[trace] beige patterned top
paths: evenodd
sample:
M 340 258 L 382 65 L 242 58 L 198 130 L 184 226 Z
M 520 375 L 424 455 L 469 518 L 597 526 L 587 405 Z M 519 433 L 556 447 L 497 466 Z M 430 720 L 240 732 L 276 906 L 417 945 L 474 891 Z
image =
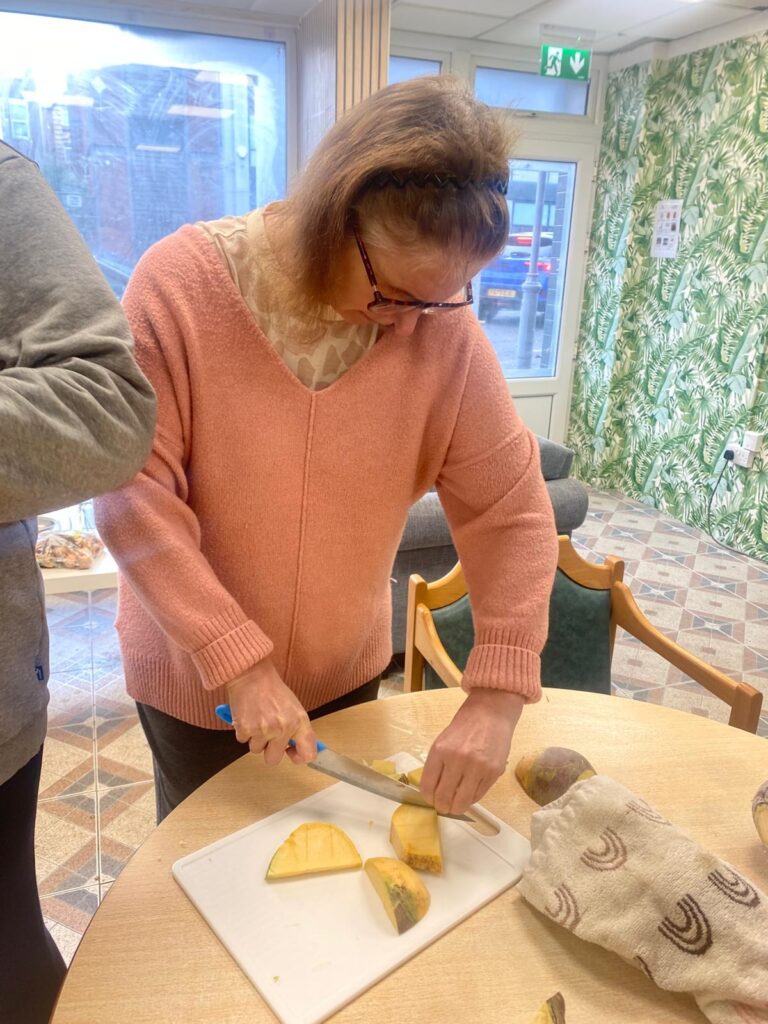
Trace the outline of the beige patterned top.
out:
M 257 209 L 244 216 L 230 216 L 207 222 L 198 222 L 196 226 L 208 234 L 221 256 L 234 282 L 259 326 L 291 371 L 309 390 L 321 390 L 333 383 L 368 351 L 376 341 L 378 328 L 374 326 L 360 326 L 347 323 L 329 306 L 321 335 L 315 340 L 307 340 L 307 325 L 278 300 L 276 276 L 282 273 L 276 262 L 265 230 L 263 209 Z M 285 292 L 287 283 L 283 281 L 281 291 Z

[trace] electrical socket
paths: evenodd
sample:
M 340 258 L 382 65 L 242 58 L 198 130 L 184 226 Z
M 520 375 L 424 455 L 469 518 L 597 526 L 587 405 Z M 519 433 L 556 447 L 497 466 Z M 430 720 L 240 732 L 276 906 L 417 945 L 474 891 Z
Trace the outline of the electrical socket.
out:
M 761 449 L 763 438 L 763 433 L 747 431 L 744 435 L 742 443 L 742 447 L 754 453 L 758 453 Z
M 753 464 L 755 453 L 753 450 L 740 446 L 732 445 L 734 452 L 734 464 L 743 468 L 751 469 Z

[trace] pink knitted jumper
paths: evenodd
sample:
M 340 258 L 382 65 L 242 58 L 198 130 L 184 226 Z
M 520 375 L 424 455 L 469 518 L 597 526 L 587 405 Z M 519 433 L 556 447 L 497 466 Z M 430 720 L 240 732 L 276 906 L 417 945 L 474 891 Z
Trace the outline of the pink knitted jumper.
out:
M 222 687 L 266 656 L 309 710 L 345 693 L 382 672 L 390 658 L 390 573 L 410 505 L 436 484 L 469 584 L 476 634 L 463 685 L 516 690 L 530 702 L 540 697 L 539 654 L 547 635 L 548 603 L 557 556 L 553 512 L 541 475 L 537 443 L 514 411 L 498 361 L 470 310 L 422 317 L 410 339 L 385 331 L 370 352 L 325 390 L 310 391 L 291 373 L 258 326 L 209 240 L 198 229 L 186 226 L 151 248 L 137 266 L 124 299 L 135 337 L 137 359 L 158 393 L 158 421 L 153 450 L 146 467 L 129 484 L 97 501 L 98 527 L 120 567 L 119 631 L 128 692 L 136 699 L 192 724 L 224 729 L 212 709 L 227 697 Z

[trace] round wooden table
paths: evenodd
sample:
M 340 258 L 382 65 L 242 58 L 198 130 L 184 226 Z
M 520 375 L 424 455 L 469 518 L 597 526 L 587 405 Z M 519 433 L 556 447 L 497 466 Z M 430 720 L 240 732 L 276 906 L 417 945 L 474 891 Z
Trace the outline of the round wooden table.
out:
M 97 911 L 73 961 L 51 1024 L 274 1024 L 274 1016 L 172 878 L 171 865 L 178 859 L 332 783 L 318 773 L 288 764 L 269 770 L 250 754 L 215 776 L 173 812 L 134 855 Z M 568 1024 L 701 1022 L 705 1019 L 690 996 L 666 993 L 615 955 L 578 939 L 528 906 L 513 887 L 330 1018 L 337 1024 L 448 1024 L 460 1013 L 484 1024 L 528 1024 L 540 1004 L 558 989 L 565 996 Z M 709 849 L 733 864 L 759 887 L 768 889 L 768 858 L 751 821 L 751 798 L 768 773 L 767 740 L 690 714 L 627 699 L 548 689 L 540 703 L 526 709 L 515 735 L 510 765 L 524 752 L 547 745 L 564 745 L 581 751 L 599 770 L 623 782 Z M 459 690 L 443 690 L 400 696 L 345 710 L 316 722 L 317 733 L 330 746 L 357 758 L 383 757 L 401 749 L 424 755 L 432 738 L 447 724 L 463 697 Z M 483 800 L 484 805 L 527 837 L 535 804 L 522 792 L 510 770 Z

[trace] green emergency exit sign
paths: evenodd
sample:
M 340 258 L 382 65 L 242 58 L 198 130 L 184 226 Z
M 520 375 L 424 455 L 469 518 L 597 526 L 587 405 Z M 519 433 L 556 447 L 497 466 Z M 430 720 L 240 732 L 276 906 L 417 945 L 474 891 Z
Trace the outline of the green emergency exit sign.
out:
M 546 44 L 541 49 L 540 75 L 548 77 L 576 80 L 589 80 L 591 54 L 589 50 L 562 47 Z

